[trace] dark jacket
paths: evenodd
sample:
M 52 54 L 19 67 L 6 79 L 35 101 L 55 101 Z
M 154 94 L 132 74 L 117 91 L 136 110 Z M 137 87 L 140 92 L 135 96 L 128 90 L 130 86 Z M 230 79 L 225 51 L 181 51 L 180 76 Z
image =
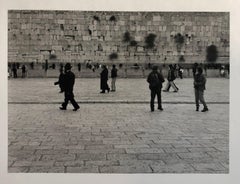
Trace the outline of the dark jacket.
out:
M 164 78 L 161 73 L 160 73 L 156 71 L 152 71 L 148 76 L 147 81 L 149 84 L 149 88 L 152 90 L 157 89 L 161 89 L 162 87 L 162 83 L 165 81 Z
M 175 72 L 174 68 L 170 68 L 172 69 L 169 69 L 168 74 L 168 78 L 167 76 L 168 81 L 174 81 L 176 78 Z
M 73 88 L 75 81 L 75 76 L 73 72 L 69 71 L 67 71 L 64 75 L 63 79 L 63 83 L 64 91 L 67 92 L 73 92 Z
M 61 89 L 61 91 L 64 91 L 64 75 L 65 77 L 64 73 L 60 73 L 58 81 L 53 84 L 55 85 L 59 85 L 59 86 Z
M 205 87 L 206 81 L 206 79 L 203 74 L 196 74 L 194 78 L 194 88 L 198 90 L 202 90 L 202 91 L 206 89 Z
M 104 68 L 100 74 L 100 79 L 101 77 L 100 84 L 100 88 L 103 90 L 108 89 L 107 81 L 108 79 L 108 70 L 106 67 L 105 70 Z
M 114 67 L 111 71 L 111 78 L 116 78 L 117 76 L 117 69 L 115 68 Z

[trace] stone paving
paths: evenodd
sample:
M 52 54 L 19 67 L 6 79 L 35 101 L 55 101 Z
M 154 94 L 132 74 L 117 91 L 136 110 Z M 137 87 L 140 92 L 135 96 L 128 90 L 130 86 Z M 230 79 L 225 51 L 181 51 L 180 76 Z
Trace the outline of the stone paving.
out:
M 149 92 L 145 83 L 145 79 L 123 79 L 118 81 L 118 88 L 116 93 L 104 94 L 99 94 L 98 88 L 99 80 L 95 79 L 80 79 L 76 81 L 75 94 L 81 106 L 80 111 L 73 112 L 71 107 L 66 111 L 58 111 L 58 103 L 62 102 L 63 94 L 57 94 L 58 88 L 52 85 L 56 79 L 20 79 L 14 80 L 10 79 L 9 83 L 8 132 L 8 170 L 11 174 L 15 172 L 44 173 L 48 172 L 53 173 L 229 173 L 229 80 L 223 79 L 208 79 L 206 98 L 211 102 L 209 105 L 210 111 L 204 113 L 195 111 L 195 107 L 193 103 L 192 79 L 176 80 L 180 89 L 179 93 L 163 93 L 163 102 L 164 111 L 150 112 L 149 101 Z

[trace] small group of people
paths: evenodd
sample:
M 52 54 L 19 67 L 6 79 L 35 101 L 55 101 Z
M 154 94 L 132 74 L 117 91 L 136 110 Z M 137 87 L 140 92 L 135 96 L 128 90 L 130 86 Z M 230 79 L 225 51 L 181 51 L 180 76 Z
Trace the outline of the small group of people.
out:
M 100 84 L 101 92 L 99 93 L 105 93 L 106 89 L 107 90 L 109 94 L 110 88 L 108 84 L 108 70 L 106 65 L 102 65 L 103 70 L 101 71 L 100 76 Z M 118 71 L 116 67 L 116 65 L 112 65 L 111 74 L 112 81 L 111 82 L 111 92 L 115 92 L 116 90 L 116 85 L 117 71 Z
M 71 70 L 72 67 L 70 63 L 66 63 L 65 67 L 64 65 L 64 70 L 63 72 L 63 67 L 60 68 L 60 73 L 58 81 L 53 84 L 55 85 L 59 85 L 60 90 L 60 94 L 64 92 L 64 103 L 63 101 L 61 108 L 60 106 L 60 110 L 66 110 L 67 108 L 68 102 L 70 101 L 74 108 L 73 111 L 77 111 L 80 107 L 77 103 L 74 98 L 73 89 L 75 81 L 75 76 L 73 72 Z M 109 93 L 110 89 L 107 82 L 108 82 L 108 70 L 105 64 L 102 67 L 102 71 L 100 74 L 100 86 L 101 92 L 99 93 L 105 93 L 106 89 Z M 116 86 L 115 84 L 117 76 L 117 72 L 116 65 L 114 65 L 112 67 L 111 74 L 112 82 L 111 84 L 112 90 L 110 91 L 115 92 L 116 90 Z
M 156 95 L 157 97 L 158 105 L 158 109 L 163 112 L 162 102 L 161 97 L 162 85 L 165 81 L 163 75 L 158 71 L 158 67 L 157 66 L 153 66 L 152 68 L 152 72 L 148 75 L 147 81 L 149 84 L 149 88 L 151 92 L 150 108 L 153 113 L 154 109 L 154 102 Z M 204 92 L 206 83 L 206 79 L 204 75 L 203 74 L 203 69 L 200 67 L 196 66 L 193 71 L 194 84 L 195 96 L 196 111 L 199 111 L 199 105 L 200 107 L 199 101 L 203 104 L 203 108 L 201 112 L 205 112 L 209 110 L 206 103 L 204 99 Z M 174 82 L 175 78 L 173 72 L 173 66 L 169 65 L 168 77 L 167 78 L 168 82 L 164 91 L 169 91 L 170 87 L 173 87 L 175 93 L 179 90 L 176 86 Z
M 8 77 L 18 78 L 18 69 L 21 69 L 22 75 L 21 77 L 24 78 L 27 76 L 27 66 L 24 65 L 24 64 L 20 67 L 19 63 L 13 63 L 11 66 L 11 72 L 9 68 L 8 73 Z

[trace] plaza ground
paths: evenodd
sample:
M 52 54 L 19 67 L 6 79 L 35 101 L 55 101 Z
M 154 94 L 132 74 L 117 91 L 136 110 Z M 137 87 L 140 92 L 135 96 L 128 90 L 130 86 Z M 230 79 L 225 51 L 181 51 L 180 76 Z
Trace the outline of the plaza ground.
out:
M 63 100 L 63 94 L 58 93 L 58 87 L 53 85 L 56 78 L 48 78 L 34 79 L 29 78 L 25 79 L 10 79 L 8 83 L 8 162 L 8 172 L 24 172 L 37 173 L 41 172 L 80 173 L 229 173 L 229 79 L 209 78 L 207 82 L 207 88 L 205 95 L 210 111 L 204 113 L 195 111 L 193 91 L 193 82 L 190 78 L 181 80 L 177 78 L 176 83 L 180 89 L 178 93 L 162 93 L 164 111 L 158 111 L 150 112 L 149 102 L 150 98 L 148 86 L 145 79 L 118 79 L 117 84 L 117 92 L 112 93 L 100 94 L 99 85 L 99 79 L 77 79 L 75 85 L 75 97 L 81 107 L 80 111 L 73 112 L 70 104 L 67 111 L 61 111 L 57 108 Z

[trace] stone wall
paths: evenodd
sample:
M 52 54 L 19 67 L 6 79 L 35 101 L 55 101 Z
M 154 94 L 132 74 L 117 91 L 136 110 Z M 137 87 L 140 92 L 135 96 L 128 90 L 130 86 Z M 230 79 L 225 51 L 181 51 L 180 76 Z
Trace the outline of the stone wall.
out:
M 204 62 L 206 57 L 206 47 L 213 44 L 217 47 L 219 56 L 217 62 L 220 63 L 229 63 L 229 12 L 126 12 L 78 11 L 41 11 L 9 10 L 8 15 L 8 62 L 43 62 L 47 59 L 56 62 L 85 62 L 89 61 L 101 63 L 105 63 L 110 62 L 109 55 L 113 53 L 118 53 L 118 58 L 113 62 L 122 63 L 170 63 L 183 62 L 187 63 Z M 145 39 L 150 33 L 155 34 L 156 38 L 154 43 L 155 47 L 151 49 L 146 49 Z M 129 31 L 131 39 L 135 41 L 136 46 L 130 46 L 130 42 L 123 42 L 124 34 Z M 177 44 L 175 40 L 177 33 L 183 35 L 184 44 Z M 185 61 L 178 61 L 181 55 Z

